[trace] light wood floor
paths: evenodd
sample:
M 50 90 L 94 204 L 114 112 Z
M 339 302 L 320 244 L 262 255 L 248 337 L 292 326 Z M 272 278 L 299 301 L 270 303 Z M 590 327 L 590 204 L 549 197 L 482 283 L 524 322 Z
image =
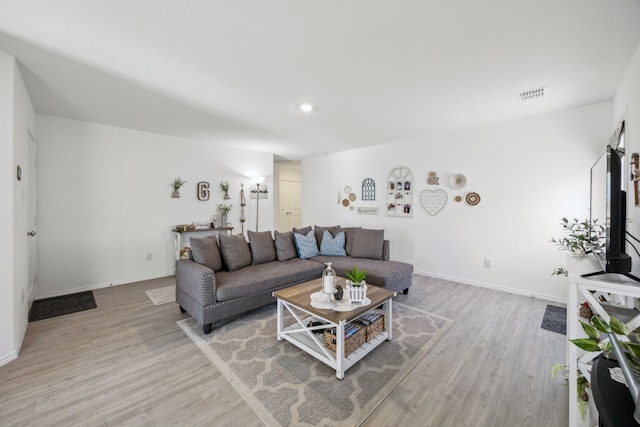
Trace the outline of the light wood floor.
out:
M 171 277 L 93 291 L 99 308 L 29 324 L 20 357 L 0 368 L 0 426 L 236 426 L 261 426 L 261 421 L 235 390 L 175 323 L 188 314 L 180 314 L 176 303 L 154 306 L 143 291 L 173 284 L 175 280 Z M 564 361 L 566 336 L 540 329 L 546 301 L 416 275 L 409 296 L 399 295 L 397 301 L 453 319 L 457 322 L 407 377 L 364 422 L 364 426 L 566 426 L 568 422 L 568 391 L 565 385 L 550 376 L 551 365 Z

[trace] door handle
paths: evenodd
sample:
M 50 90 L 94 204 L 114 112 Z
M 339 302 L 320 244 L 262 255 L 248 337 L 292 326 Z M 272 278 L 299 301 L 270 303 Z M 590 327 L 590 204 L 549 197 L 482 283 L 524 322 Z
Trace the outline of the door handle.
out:
M 31 231 L 27 233 L 28 236 L 32 236 L 32 237 L 36 235 L 36 232 L 35 231 Z

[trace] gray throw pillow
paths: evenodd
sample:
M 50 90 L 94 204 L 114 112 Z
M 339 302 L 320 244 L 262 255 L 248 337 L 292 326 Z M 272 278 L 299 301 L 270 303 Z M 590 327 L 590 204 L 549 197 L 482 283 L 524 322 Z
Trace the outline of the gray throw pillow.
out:
M 351 255 L 353 239 L 353 234 L 354 230 L 363 228 L 361 227 L 341 227 L 340 230 L 345 232 L 345 248 L 347 255 Z
M 278 261 L 285 261 L 297 257 L 297 252 L 293 235 L 293 231 L 281 233 L 277 230 L 274 232 L 275 240 L 276 253 Z
M 340 226 L 320 226 L 314 225 L 314 232 L 316 240 L 320 249 L 320 243 L 322 242 L 324 235 L 324 230 L 329 231 L 332 237 L 335 237 L 340 230 Z
M 214 234 L 213 236 L 201 237 L 196 237 L 190 238 L 191 253 L 195 262 L 206 266 L 216 272 L 222 270 L 222 260 L 216 237 Z
M 276 260 L 276 253 L 274 241 L 271 235 L 271 231 L 257 232 L 249 230 L 247 233 L 249 240 L 253 264 L 260 264 Z
M 309 233 L 308 232 L 313 230 L 311 226 L 306 226 L 308 227 L 300 228 L 302 229 L 293 228 L 293 232 L 301 234 L 305 236 Z
M 384 241 L 384 230 L 356 229 L 353 231 L 350 256 L 358 258 L 365 258 L 382 260 Z
M 221 255 L 229 271 L 233 271 L 251 265 L 251 253 L 248 244 L 243 235 L 228 235 L 220 234 L 218 238 Z

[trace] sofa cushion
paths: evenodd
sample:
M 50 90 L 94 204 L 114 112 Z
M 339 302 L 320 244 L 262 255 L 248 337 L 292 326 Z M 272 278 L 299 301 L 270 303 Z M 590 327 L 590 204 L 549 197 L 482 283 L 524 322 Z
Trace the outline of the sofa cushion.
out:
M 340 230 L 340 226 L 320 226 L 314 225 L 314 230 L 316 241 L 319 246 L 321 242 L 322 242 L 325 230 L 329 232 L 331 236 L 336 236 L 336 235 Z
M 276 261 L 256 265 L 252 265 L 240 270 L 233 272 L 222 271 L 216 274 L 216 301 L 224 301 L 237 298 L 247 297 L 257 293 L 266 292 L 281 288 L 320 277 L 325 266 L 313 261 L 294 258 L 285 263 Z
M 292 233 L 297 233 L 301 234 L 305 236 L 309 233 L 308 232 L 313 230 L 311 226 L 309 226 L 299 229 L 294 227 L 292 231 L 294 232 Z
M 401 291 L 411 286 L 413 268 L 412 264 L 396 261 L 385 261 L 361 258 L 345 257 L 331 257 L 319 255 L 310 260 L 320 263 L 332 262 L 331 266 L 339 277 L 340 284 L 344 287 L 344 281 L 346 277 L 345 272 L 356 266 L 360 269 L 367 271 L 366 280 L 367 284 L 378 286 L 397 291 Z
M 301 234 L 297 232 L 294 232 L 294 238 L 298 255 L 301 259 L 307 259 L 318 255 L 318 248 L 314 234 L 313 230 L 311 230 L 305 235 Z
M 217 240 L 216 235 L 203 237 L 194 237 L 190 238 L 190 243 L 192 255 L 195 262 L 206 266 L 216 272 L 221 270 L 223 265 L 219 247 Z
M 252 264 L 259 264 L 276 260 L 276 252 L 273 237 L 272 239 L 271 231 L 255 232 L 250 230 L 247 232 L 249 240 L 252 259 Z
M 345 232 L 345 250 L 348 256 L 349 255 L 351 254 L 351 249 L 353 241 L 353 231 L 357 229 L 361 229 L 363 227 L 341 227 L 340 230 Z
M 220 234 L 218 238 L 221 255 L 229 271 L 238 270 L 251 264 L 251 253 L 248 244 L 243 235 L 228 235 Z
M 345 235 L 343 231 L 339 231 L 334 238 L 328 230 L 325 230 L 322 239 L 320 246 L 320 254 L 328 256 L 346 256 L 346 252 L 344 248 L 345 242 Z
M 278 230 L 274 231 L 275 241 L 276 254 L 279 261 L 286 261 L 293 258 L 297 257 L 297 251 L 294 239 L 293 232 L 288 232 L 280 233 Z
M 353 232 L 353 241 L 351 244 L 351 249 L 350 256 L 360 258 L 366 258 L 378 260 L 382 260 L 384 241 L 384 230 L 356 229 Z

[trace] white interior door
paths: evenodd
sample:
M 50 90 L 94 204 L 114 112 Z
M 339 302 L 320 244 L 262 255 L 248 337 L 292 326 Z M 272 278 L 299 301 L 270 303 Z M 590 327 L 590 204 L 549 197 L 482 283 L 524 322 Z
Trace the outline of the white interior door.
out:
M 279 223 L 278 230 L 282 232 L 287 231 L 291 231 L 294 227 L 301 228 L 301 182 L 297 181 L 280 181 L 280 190 Z
M 27 180 L 26 187 L 28 192 L 27 197 L 28 202 L 27 219 L 28 249 L 28 273 L 29 277 L 28 302 L 30 307 L 37 294 L 37 258 L 38 254 L 37 217 L 37 145 L 33 135 L 29 131 L 29 165 L 24 178 Z

